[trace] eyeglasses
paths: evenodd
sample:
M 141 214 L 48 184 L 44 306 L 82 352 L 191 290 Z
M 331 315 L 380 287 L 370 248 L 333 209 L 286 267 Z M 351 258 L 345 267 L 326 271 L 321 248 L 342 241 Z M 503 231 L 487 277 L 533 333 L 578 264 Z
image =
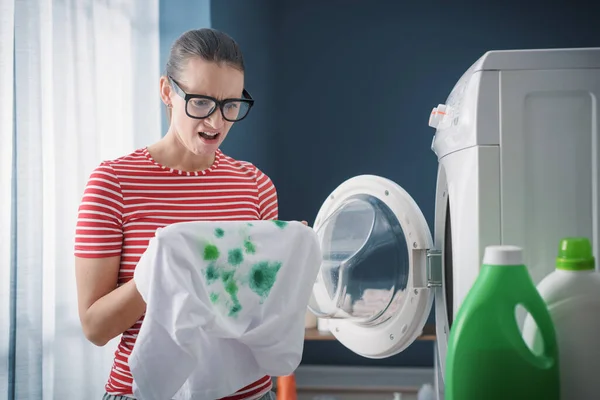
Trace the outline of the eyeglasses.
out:
M 245 98 L 239 98 L 225 99 L 221 101 L 209 96 L 192 94 L 188 94 L 182 90 L 173 78 L 169 77 L 170 84 L 177 94 L 183 98 L 186 102 L 185 110 L 187 115 L 191 118 L 198 119 L 203 119 L 207 118 L 215 112 L 219 108 L 224 119 L 230 122 L 236 122 L 245 118 L 253 105 L 254 101 L 248 92 L 244 89 L 242 95 Z

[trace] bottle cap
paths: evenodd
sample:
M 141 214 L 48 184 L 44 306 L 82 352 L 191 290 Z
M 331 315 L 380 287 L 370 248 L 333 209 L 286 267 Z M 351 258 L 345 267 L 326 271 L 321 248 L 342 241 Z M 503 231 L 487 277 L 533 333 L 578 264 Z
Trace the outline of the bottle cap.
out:
M 516 246 L 504 245 L 499 245 L 495 246 L 486 246 L 482 264 L 488 265 L 501 266 L 519 266 L 523 265 L 523 253 L 522 248 Z
M 556 269 L 575 271 L 593 270 L 595 266 L 595 261 L 589 239 L 582 237 L 573 237 L 571 238 L 565 238 L 560 241 L 558 256 L 556 259 Z

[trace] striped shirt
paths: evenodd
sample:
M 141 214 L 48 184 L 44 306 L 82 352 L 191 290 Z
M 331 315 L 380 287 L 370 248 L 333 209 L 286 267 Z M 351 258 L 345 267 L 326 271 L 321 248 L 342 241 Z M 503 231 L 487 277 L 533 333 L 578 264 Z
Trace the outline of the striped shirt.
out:
M 153 160 L 146 147 L 115 160 L 102 162 L 92 173 L 86 186 L 79 209 L 75 243 L 75 256 L 87 258 L 121 257 L 117 284 L 121 285 L 132 279 L 135 267 L 157 229 L 176 222 L 209 220 L 239 220 L 278 219 L 277 192 L 270 178 L 250 163 L 232 159 L 218 150 L 213 165 L 206 170 L 195 172 L 186 172 L 162 166 Z M 115 353 L 113 365 L 105 389 L 108 394 L 132 396 L 132 377 L 128 364 L 128 358 L 134 346 L 144 316 L 129 329 L 123 333 Z M 257 399 L 272 389 L 271 377 L 266 376 L 225 399 L 232 400 Z

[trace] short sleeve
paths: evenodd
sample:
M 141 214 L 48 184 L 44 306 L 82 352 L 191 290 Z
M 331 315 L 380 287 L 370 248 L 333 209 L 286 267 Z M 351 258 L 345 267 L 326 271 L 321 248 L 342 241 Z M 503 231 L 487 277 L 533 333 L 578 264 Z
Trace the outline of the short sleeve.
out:
M 260 220 L 274 220 L 278 219 L 278 198 L 276 189 L 273 183 L 269 177 L 257 168 L 257 175 L 258 195 L 260 215 Z
M 100 258 L 117 256 L 121 255 L 123 236 L 122 220 L 123 214 L 123 197 L 119 181 L 113 168 L 107 163 L 102 163 L 93 171 L 88 180 L 78 212 L 75 242 L 75 256 L 86 258 Z

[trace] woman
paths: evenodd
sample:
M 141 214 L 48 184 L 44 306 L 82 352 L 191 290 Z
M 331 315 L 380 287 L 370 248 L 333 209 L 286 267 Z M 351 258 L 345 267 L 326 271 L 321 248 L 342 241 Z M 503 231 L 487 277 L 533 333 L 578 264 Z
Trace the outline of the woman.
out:
M 187 31 L 173 44 L 164 76 L 160 79 L 160 95 L 168 110 L 171 125 L 165 137 L 156 143 L 115 160 L 102 162 L 91 174 L 79 210 L 75 249 L 79 314 L 85 336 L 99 347 L 122 333 L 107 384 L 105 399 L 132 397 L 132 377 L 127 364 L 143 319 L 145 304 L 132 279 L 135 266 L 158 228 L 177 222 L 200 220 L 237 220 L 278 219 L 278 204 L 276 190 L 270 178 L 250 163 L 232 159 L 218 150 L 234 123 L 246 117 L 253 104 L 252 98 L 244 88 L 244 63 L 238 44 L 224 33 L 209 29 Z M 269 398 L 272 385 L 270 377 L 266 376 L 226 398 L 232 400 Z

